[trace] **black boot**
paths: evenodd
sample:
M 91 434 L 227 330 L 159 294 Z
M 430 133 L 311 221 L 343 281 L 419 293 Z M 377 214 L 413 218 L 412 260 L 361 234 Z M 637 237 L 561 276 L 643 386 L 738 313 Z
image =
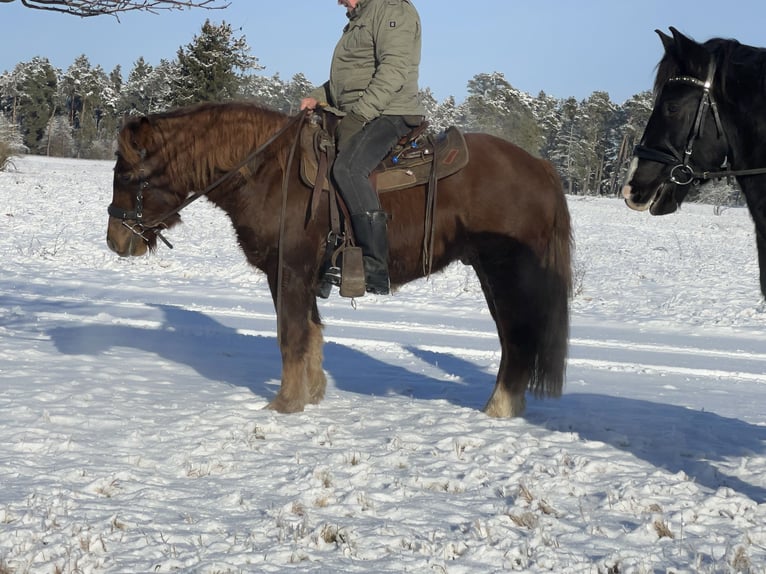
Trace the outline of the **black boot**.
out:
M 351 222 L 357 244 L 362 250 L 365 275 L 366 291 L 375 294 L 388 295 L 390 291 L 388 263 L 387 215 L 384 211 L 376 210 L 350 216 Z

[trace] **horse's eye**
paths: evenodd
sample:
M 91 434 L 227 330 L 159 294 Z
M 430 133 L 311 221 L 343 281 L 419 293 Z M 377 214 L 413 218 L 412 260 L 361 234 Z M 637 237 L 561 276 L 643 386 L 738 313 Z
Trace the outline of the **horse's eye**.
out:
M 666 101 L 663 105 L 664 113 L 670 116 L 677 115 L 681 107 L 679 103 L 674 101 Z
M 116 180 L 121 184 L 128 184 L 131 182 L 131 178 L 130 174 L 126 173 L 119 173 L 117 174 L 116 175 Z

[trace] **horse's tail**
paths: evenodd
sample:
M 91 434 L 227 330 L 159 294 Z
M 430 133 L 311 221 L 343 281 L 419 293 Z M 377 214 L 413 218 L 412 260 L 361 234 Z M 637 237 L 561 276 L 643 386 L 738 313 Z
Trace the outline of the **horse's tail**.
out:
M 551 235 L 542 258 L 542 268 L 543 284 L 541 292 L 542 299 L 542 328 L 532 376 L 529 385 L 529 390 L 537 395 L 560 396 L 563 389 L 568 348 L 570 314 L 569 307 L 573 287 L 572 254 L 574 244 L 570 216 L 563 188 L 558 174 L 552 164 L 546 162 L 546 167 L 555 192 L 555 208 Z

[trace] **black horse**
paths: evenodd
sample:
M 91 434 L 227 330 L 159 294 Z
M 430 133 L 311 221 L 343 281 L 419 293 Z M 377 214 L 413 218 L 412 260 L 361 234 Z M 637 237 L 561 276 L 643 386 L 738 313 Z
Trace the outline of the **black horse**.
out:
M 666 52 L 659 64 L 654 87 L 655 100 L 654 107 L 626 178 L 623 195 L 629 208 L 648 211 L 655 216 L 674 212 L 687 195 L 690 185 L 725 176 L 735 176 L 740 186 L 755 224 L 761 291 L 766 296 L 766 49 L 748 46 L 731 39 L 715 38 L 700 44 L 671 28 L 672 37 L 657 30 Z

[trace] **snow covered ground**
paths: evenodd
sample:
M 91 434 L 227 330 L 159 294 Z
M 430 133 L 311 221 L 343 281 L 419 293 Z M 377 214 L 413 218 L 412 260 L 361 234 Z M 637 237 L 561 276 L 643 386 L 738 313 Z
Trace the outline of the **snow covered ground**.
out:
M 745 209 L 729 209 L 717 217 L 710 206 L 689 205 L 679 214 L 658 219 L 631 211 L 615 199 L 569 198 L 577 242 L 577 282 L 566 389 L 562 399 L 530 400 L 525 418 L 493 421 L 480 412 L 491 391 L 499 359 L 495 331 L 472 271 L 459 265 L 388 297 L 332 298 L 320 304 L 326 326 L 325 365 L 330 383 L 324 403 L 287 417 L 262 409 L 277 390 L 280 367 L 274 316 L 264 277 L 246 266 L 224 215 L 202 201 L 187 209 L 184 225 L 167 234 L 176 247 L 139 260 L 118 259 L 104 245 L 112 163 L 23 157 L 0 180 L 0 574 L 180 572 L 206 574 L 297 571 L 319 573 L 427 572 L 457 574 L 509 571 L 584 573 L 766 572 L 766 311 L 760 297 L 752 224 Z

